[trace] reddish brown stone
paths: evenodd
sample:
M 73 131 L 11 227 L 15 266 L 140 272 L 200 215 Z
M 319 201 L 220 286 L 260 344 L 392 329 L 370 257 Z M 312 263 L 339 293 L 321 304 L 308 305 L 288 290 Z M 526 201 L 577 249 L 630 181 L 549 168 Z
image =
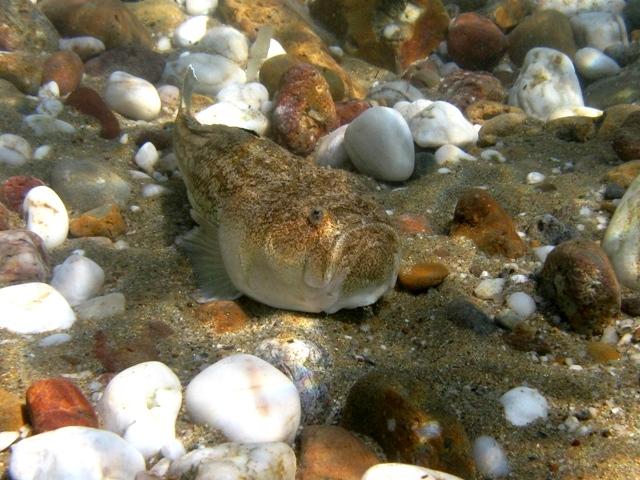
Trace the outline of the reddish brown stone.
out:
M 94 336 L 93 354 L 107 372 L 116 373 L 121 371 L 136 364 L 148 361 L 158 361 L 159 359 L 155 339 L 148 334 L 138 334 L 134 335 L 126 341 L 111 341 L 104 330 L 98 330 Z
M 624 161 L 628 161 L 636 159 L 640 159 L 640 112 L 632 112 L 625 120 L 614 136 L 612 145 L 617 155 Z
M 471 239 L 482 250 L 491 255 L 502 255 L 510 258 L 514 258 L 524 255 L 527 247 L 517 233 L 511 218 L 492 196 L 482 189 L 471 188 L 465 191 L 460 197 L 456 206 L 450 235 L 454 237 L 463 236 Z
M 349 123 L 364 111 L 371 107 L 371 103 L 363 100 L 347 100 L 335 104 L 336 113 L 339 120 L 339 126 L 341 126 Z
M 447 36 L 447 51 L 449 56 L 461 67 L 468 70 L 491 70 L 500 60 L 508 45 L 507 38 L 497 26 L 489 19 L 474 12 L 468 12 L 457 16 L 450 25 Z
M 296 480 L 360 480 L 367 469 L 380 462 L 376 455 L 359 439 L 348 431 L 338 426 L 324 425 L 306 426 L 301 433 L 301 440 L 299 465 L 296 475 Z
M 0 187 L 0 200 L 10 209 L 21 214 L 24 199 L 30 190 L 35 187 L 45 185 L 43 181 L 35 177 L 25 176 L 13 176 L 4 181 Z
M 58 49 L 59 36 L 55 29 L 34 3 L 29 0 L 0 0 L 0 51 L 7 51 L 24 50 L 36 52 L 47 51 L 54 51 Z
M 16 52 L 0 52 L 0 78 L 10 82 L 21 91 L 27 94 L 36 95 L 41 84 L 44 56 L 32 53 L 18 51 Z
M 18 431 L 25 423 L 23 416 L 22 404 L 19 398 L 0 387 L 0 432 L 7 431 Z
M 66 99 L 66 104 L 73 107 L 82 113 L 94 117 L 100 122 L 101 126 L 100 136 L 107 139 L 112 139 L 117 138 L 120 134 L 120 126 L 118 121 L 114 114 L 101 97 L 96 91 L 88 87 L 79 87 Z
M 211 328 L 214 333 L 218 334 L 234 332 L 244 329 L 249 322 L 249 318 L 240 306 L 236 302 L 232 301 L 221 300 L 219 301 L 214 301 L 201 305 L 196 312 L 196 316 L 201 322 L 205 323 Z
M 312 152 L 319 138 L 338 127 L 338 120 L 333 100 L 330 93 L 328 84 L 322 75 L 311 64 L 299 64 L 290 68 L 282 78 L 280 88 L 274 100 L 274 110 L 272 116 L 274 137 L 276 141 L 296 154 L 305 155 Z
M 463 112 L 472 104 L 481 100 L 490 101 L 501 103 L 506 99 L 507 93 L 499 80 L 492 75 L 486 72 L 474 72 L 458 70 L 445 77 L 440 85 L 439 90 L 442 99 L 456 106 Z
M 490 15 L 495 22 L 502 30 L 507 31 L 519 24 L 531 11 L 531 3 L 527 0 L 503 0 L 496 3 L 492 3 L 489 8 L 492 8 Z
M 113 240 L 122 235 L 126 232 L 127 228 L 126 224 L 117 205 L 113 204 L 92 210 L 84 214 L 77 218 L 71 220 L 69 227 L 69 232 L 72 236 L 79 237 L 87 237 L 102 236 L 111 238 Z
M 84 71 L 84 66 L 82 61 L 76 53 L 71 51 L 59 51 L 49 56 L 45 62 L 43 67 L 42 78 L 42 85 L 54 80 L 58 85 L 61 95 L 65 95 L 75 90 L 81 82 Z
M 98 424 L 97 417 L 91 405 L 77 386 L 66 378 L 51 378 L 37 381 L 29 387 L 26 394 L 27 410 L 34 433 L 40 433 L 68 426 L 83 426 L 97 428 Z
M 445 278 L 449 275 L 449 270 L 445 265 L 435 262 L 428 262 L 424 263 L 420 263 L 410 266 L 402 268 L 398 275 L 398 280 L 401 286 L 406 289 L 413 292 L 421 292 L 427 289 L 438 285 L 443 282 Z
M 409 213 L 405 213 L 393 218 L 393 221 L 395 226 L 399 232 L 410 235 L 419 234 L 419 233 L 432 234 L 433 230 L 426 217 L 423 215 Z

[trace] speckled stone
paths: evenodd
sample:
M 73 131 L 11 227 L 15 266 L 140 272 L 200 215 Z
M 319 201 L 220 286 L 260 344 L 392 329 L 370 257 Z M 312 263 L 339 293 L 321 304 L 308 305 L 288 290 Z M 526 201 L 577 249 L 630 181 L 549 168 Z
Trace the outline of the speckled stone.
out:
M 196 311 L 196 318 L 204 324 L 215 334 L 220 334 L 240 331 L 246 328 L 249 322 L 249 318 L 242 308 L 235 301 L 219 300 L 200 305 Z
M 86 212 L 79 217 L 75 218 L 70 221 L 69 231 L 72 236 L 77 237 L 87 237 L 102 236 L 107 237 L 113 240 L 127 232 L 127 226 L 118 206 L 114 204 L 108 204 Z
M 605 181 L 614 183 L 624 188 L 625 189 L 629 187 L 633 181 L 640 173 L 640 159 L 636 160 L 633 160 L 626 162 L 611 169 L 605 174 Z
M 492 75 L 486 72 L 471 72 L 462 70 L 458 70 L 444 77 L 438 91 L 442 99 L 456 106 L 463 112 L 472 104 L 479 101 L 493 101 L 501 103 L 507 98 L 507 92 L 498 79 Z
M 0 287 L 17 283 L 36 282 L 46 282 L 51 274 L 50 258 L 42 240 L 37 234 L 26 230 L 8 230 L 0 232 Z

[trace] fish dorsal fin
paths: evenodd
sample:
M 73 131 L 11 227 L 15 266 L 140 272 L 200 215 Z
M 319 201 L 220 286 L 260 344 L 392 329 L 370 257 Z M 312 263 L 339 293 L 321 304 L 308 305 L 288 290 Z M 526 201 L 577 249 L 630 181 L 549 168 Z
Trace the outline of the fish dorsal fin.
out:
M 217 226 L 206 220 L 197 211 L 192 211 L 195 220 L 199 222 L 200 226 L 195 228 L 182 237 L 178 243 L 186 252 L 190 259 L 199 289 L 204 297 L 203 301 L 220 300 L 230 300 L 240 297 L 241 293 L 233 284 L 226 270 L 219 244 Z

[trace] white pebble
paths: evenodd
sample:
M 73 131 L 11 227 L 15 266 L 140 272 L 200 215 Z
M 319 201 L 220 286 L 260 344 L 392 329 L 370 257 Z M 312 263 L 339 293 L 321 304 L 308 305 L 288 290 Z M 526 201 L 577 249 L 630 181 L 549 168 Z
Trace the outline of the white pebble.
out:
M 412 102 L 406 101 L 401 101 L 394 104 L 393 108 L 399 112 L 408 123 L 415 115 L 416 115 L 433 103 L 431 100 L 425 99 L 419 99 Z
M 26 219 L 26 229 L 40 235 L 46 247 L 50 250 L 59 246 L 66 240 L 68 232 L 69 222 L 68 214 L 64 204 L 57 194 L 50 188 L 46 186 L 37 186 L 29 191 L 24 200 L 22 209 Z
M 158 453 L 162 447 L 175 441 L 175 423 L 182 400 L 181 385 L 178 378 L 169 367 L 160 362 L 151 361 L 138 364 L 121 371 L 108 384 L 97 406 L 97 410 L 105 428 L 121 436 L 130 443 L 147 459 Z
M 220 90 L 216 96 L 217 102 L 225 102 L 232 103 L 239 107 L 244 108 L 249 107 L 263 112 L 263 105 L 269 101 L 269 93 L 265 86 L 257 82 L 251 82 L 244 84 L 232 84 Z
M 145 470 L 144 458 L 130 444 L 111 432 L 80 426 L 69 426 L 46 432 L 24 439 L 13 446 L 8 468 L 9 476 L 16 480 L 101 480 L 112 479 L 133 480 L 136 474 Z
M 442 168 L 438 168 L 437 171 L 438 174 L 451 174 L 452 172 L 452 170 L 448 168 L 444 167 L 440 167 Z
M 526 275 L 520 274 L 513 274 L 515 275 L 511 275 L 510 280 L 513 284 L 521 284 L 526 283 L 530 280 L 529 279 Z
M 220 430 L 229 440 L 239 442 L 259 442 L 282 441 L 289 443 L 293 441 L 300 422 L 301 410 L 299 394 L 293 382 L 275 367 L 254 355 L 236 354 L 222 359 L 198 374 L 187 386 L 185 396 L 186 410 L 195 423 L 207 425 Z
M 46 158 L 49 154 L 51 151 L 51 146 L 49 145 L 43 145 L 38 147 L 37 147 L 33 153 L 33 158 L 36 160 L 42 160 Z
M 84 256 L 76 254 L 72 254 L 61 264 L 54 267 L 51 285 L 59 291 L 67 300 L 73 306 L 77 305 L 94 296 L 99 292 L 103 285 L 105 276 L 103 269 L 96 263 L 92 260 Z
M 185 5 L 186 12 L 190 15 L 202 15 L 209 14 L 215 11 L 218 4 L 218 0 L 186 0 Z
M 172 47 L 171 40 L 168 36 L 164 35 L 161 35 L 157 40 L 155 46 L 156 46 L 156 50 L 161 53 L 170 51 Z
M 534 253 L 535 255 L 540 261 L 544 263 L 545 262 L 547 257 L 555 248 L 555 246 L 551 245 L 547 245 L 545 246 L 537 247 L 533 248 Z
M 485 149 L 480 155 L 481 158 L 486 161 L 495 161 L 499 163 L 506 163 L 506 159 L 502 153 L 496 150 L 492 149 Z
M 506 284 L 506 280 L 502 278 L 490 278 L 481 280 L 474 290 L 474 294 L 479 298 L 484 299 L 495 299 L 499 297 L 502 293 Z
M 194 115 L 197 121 L 205 125 L 219 124 L 251 130 L 260 135 L 266 134 L 269 126 L 269 122 L 266 116 L 260 111 L 249 107 L 243 108 L 233 103 L 225 102 L 220 102 L 212 105 Z
M 531 316 L 536 312 L 536 305 L 535 301 L 531 296 L 524 292 L 516 292 L 511 294 L 507 298 L 507 303 L 510 308 L 518 315 L 523 319 L 529 318 Z
M 135 120 L 145 120 L 150 121 L 157 117 L 160 112 L 161 104 L 157 89 L 147 80 L 134 76 L 122 71 L 115 71 L 110 75 L 105 88 L 104 95 L 104 99 L 108 106 L 115 111 L 128 118 Z
M 344 141 L 345 148 L 351 161 L 358 171 L 379 180 L 388 181 L 405 181 L 412 175 L 415 164 L 415 156 L 413 140 L 407 123 L 398 111 L 390 108 L 377 106 L 367 109 L 353 120 L 348 126 L 345 132 Z
M 103 42 L 97 38 L 89 36 L 81 36 L 72 38 L 60 39 L 59 44 L 60 50 L 69 50 L 75 52 L 80 58 L 84 60 L 102 53 L 106 48 Z
M 460 477 L 440 471 L 438 471 L 424 467 L 413 465 L 397 463 L 381 463 L 368 468 L 360 480 L 462 480 Z
M 72 339 L 71 335 L 64 333 L 58 333 L 50 335 L 45 337 L 38 342 L 38 346 L 47 348 L 45 347 L 57 346 L 68 342 Z
M 14 134 L 0 134 L 0 164 L 4 164 L 10 166 L 19 166 L 24 164 L 31 158 L 32 154 L 31 147 L 28 141 L 22 137 Z
M 4 328 L 17 333 L 39 333 L 68 328 L 75 322 L 76 316 L 67 301 L 61 294 L 48 284 L 35 282 L 26 283 L 0 288 L 0 328 Z
M 473 161 L 477 160 L 477 158 L 465 152 L 457 146 L 451 144 L 447 144 L 438 148 L 435 153 L 435 160 L 438 165 L 443 165 L 447 164 L 454 165 L 458 164 L 462 160 Z
M 526 182 L 526 183 L 531 185 L 536 184 L 542 183 L 545 179 L 545 175 L 539 172 L 534 172 L 527 173 Z
M 421 147 L 438 147 L 447 144 L 452 144 L 458 146 L 463 146 L 473 144 L 477 141 L 478 137 L 477 131 L 471 123 L 467 121 L 460 110 L 455 106 L 447 102 L 441 101 L 435 101 L 410 119 L 409 124 L 414 141 Z
M 150 142 L 145 142 L 139 149 L 136 153 L 134 159 L 135 163 L 141 168 L 145 171 L 150 174 L 153 172 L 155 166 L 159 159 L 159 155 L 157 150 L 154 144 Z
M 178 26 L 175 31 L 173 37 L 173 42 L 175 46 L 185 48 L 193 45 L 199 42 L 204 36 L 207 30 L 207 25 L 210 18 L 206 15 L 199 15 L 187 19 Z
M 294 480 L 296 472 L 296 455 L 289 445 L 281 442 L 266 442 L 264 443 L 226 443 L 209 448 L 201 448 L 188 453 L 172 463 L 169 472 L 169 476 L 178 478 L 190 473 L 195 473 L 195 480 L 240 480 L 244 479 L 269 480 Z
M 58 99 L 60 96 L 60 92 L 58 84 L 54 81 L 50 81 L 40 87 L 38 91 L 38 97 L 40 100 L 51 99 Z
M 123 294 L 119 292 L 115 292 L 102 296 L 94 297 L 74 307 L 77 315 L 80 320 L 101 320 L 123 314 L 125 311 L 125 298 Z
M 223 56 L 241 66 L 245 65 L 248 59 L 249 51 L 249 43 L 247 37 L 240 31 L 230 26 L 225 25 L 221 25 L 212 28 L 207 31 L 201 40 L 199 45 L 210 53 L 218 54 Z
M 489 436 L 480 436 L 475 441 L 473 447 L 473 456 L 479 472 L 484 478 L 494 479 L 503 477 L 509 475 L 509 468 L 506 455 L 501 447 L 495 439 Z
M 180 89 L 173 85 L 163 85 L 157 88 L 158 92 L 161 102 L 164 107 L 172 108 L 177 107 L 179 102 L 180 96 Z
M 60 115 L 64 109 L 64 107 L 61 101 L 55 98 L 48 98 L 43 100 L 37 105 L 36 110 L 37 113 L 49 115 L 53 117 L 56 117 Z
M 600 341 L 612 345 L 616 345 L 618 341 L 618 336 L 617 331 L 615 326 L 611 325 L 605 327 L 602 334 Z
M 161 185 L 153 184 L 147 184 L 142 187 L 141 192 L 142 196 L 145 198 L 155 197 L 156 196 L 170 194 L 171 190 Z
M 31 128 L 36 136 L 54 135 L 59 133 L 72 134 L 76 132 L 76 129 L 70 124 L 64 121 L 58 119 L 48 114 L 38 114 L 27 115 L 24 119 L 24 123 Z
M 313 154 L 316 164 L 323 166 L 328 166 L 334 168 L 348 168 L 350 165 L 349 157 L 344 145 L 344 136 L 348 125 L 343 125 L 320 138 Z
M 194 92 L 214 97 L 220 90 L 229 85 L 235 83 L 245 83 L 246 79 L 246 75 L 244 70 L 234 62 L 221 55 L 213 55 L 205 53 L 188 53 L 181 56 L 174 61 L 167 62 L 163 75 L 164 79 L 169 83 L 181 86 L 187 67 L 192 66 L 197 79 L 194 85 Z
M 619 44 L 628 45 L 628 39 L 627 31 L 624 20 L 618 13 L 614 13 L 602 11 L 593 11 L 589 12 L 581 12 L 575 15 L 570 18 L 571 24 L 576 42 L 580 47 L 591 47 L 603 51 L 610 46 Z M 604 10 L 602 9 L 593 9 L 596 10 Z
M 545 398 L 535 389 L 523 386 L 512 389 L 505 393 L 500 399 L 505 411 L 506 418 L 512 425 L 519 426 L 525 426 L 539 419 L 546 419 L 548 414 L 548 404 Z

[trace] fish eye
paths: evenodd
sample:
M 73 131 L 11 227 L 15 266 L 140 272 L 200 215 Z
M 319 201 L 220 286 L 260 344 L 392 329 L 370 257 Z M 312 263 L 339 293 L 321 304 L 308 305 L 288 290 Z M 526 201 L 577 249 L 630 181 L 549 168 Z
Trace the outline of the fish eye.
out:
M 325 217 L 326 216 L 326 212 L 324 208 L 320 207 L 313 207 L 310 211 L 308 217 L 309 222 L 313 225 L 319 225 Z

